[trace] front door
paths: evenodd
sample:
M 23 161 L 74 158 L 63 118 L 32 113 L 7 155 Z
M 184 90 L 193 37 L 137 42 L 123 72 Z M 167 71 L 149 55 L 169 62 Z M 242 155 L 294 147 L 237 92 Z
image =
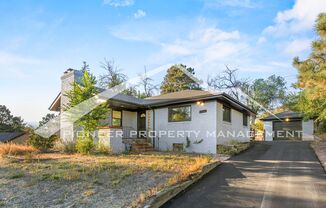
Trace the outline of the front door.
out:
M 146 111 L 139 111 L 138 113 L 138 117 L 137 121 L 138 125 L 137 124 L 138 128 L 137 130 L 138 132 L 138 137 L 140 138 L 144 138 L 146 133 Z

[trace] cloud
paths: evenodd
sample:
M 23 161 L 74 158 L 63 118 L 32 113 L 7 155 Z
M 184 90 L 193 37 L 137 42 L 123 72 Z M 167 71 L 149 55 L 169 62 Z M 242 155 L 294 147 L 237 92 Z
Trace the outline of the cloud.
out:
M 241 40 L 240 34 L 238 30 L 227 32 L 228 31 L 223 31 L 215 27 L 204 27 L 200 28 L 196 28 L 189 32 L 188 36 L 169 42 L 165 42 L 160 44 L 161 48 L 160 52 L 155 55 L 153 60 L 158 61 L 156 60 L 163 61 L 161 60 L 170 61 L 177 61 L 178 59 L 182 59 L 186 61 L 190 61 L 192 65 L 197 65 L 210 64 L 214 62 L 225 62 L 235 57 L 248 48 L 248 44 Z
M 132 41 L 146 42 L 148 43 L 159 44 L 163 42 L 167 39 L 171 39 L 175 40 L 175 37 L 178 37 L 180 33 L 183 33 L 186 29 L 188 33 L 188 28 L 190 23 L 185 20 L 181 20 L 169 21 L 164 20 L 156 21 L 148 20 L 146 21 L 131 21 L 123 23 L 113 26 L 109 26 L 109 32 L 115 37 L 123 40 Z M 180 27 L 181 24 L 185 27 Z
M 114 7 L 123 7 L 132 6 L 134 4 L 134 0 L 104 0 L 103 3 L 103 4 L 107 4 Z
M 270 56 L 271 52 L 268 49 L 269 45 L 261 45 L 257 44 L 258 39 L 249 35 L 243 34 L 238 30 L 225 30 L 217 26 L 215 21 L 199 17 L 192 20 L 187 19 L 183 20 L 179 19 L 171 21 L 153 21 L 149 19 L 145 21 L 134 21 L 128 22 L 114 26 L 110 26 L 110 30 L 111 34 L 120 39 L 141 42 L 151 45 L 152 51 L 143 61 L 150 65 L 154 65 L 168 63 L 183 63 L 203 71 L 199 73 L 204 76 L 215 74 L 225 69 L 225 64 L 239 68 L 243 72 L 247 72 L 253 76 L 263 76 L 272 73 L 283 73 L 285 70 L 279 66 L 267 63 L 272 61 L 279 62 L 284 61 L 284 53 L 278 53 Z M 260 42 L 264 42 L 267 37 L 262 35 Z M 272 43 L 273 39 L 268 42 Z M 291 67 L 291 63 L 287 66 Z
M 32 58 L 26 57 L 12 53 L 7 52 L 3 51 L 0 51 L 0 64 L 3 65 L 23 64 L 35 64 L 40 63 L 40 60 Z
M 297 39 L 290 42 L 289 42 L 285 45 L 284 52 L 293 56 L 297 56 L 300 53 L 306 51 L 310 49 L 312 40 L 307 38 L 303 38 L 305 39 Z
M 291 34 L 299 33 L 303 31 L 312 30 L 315 20 L 318 14 L 326 11 L 326 5 L 325 0 L 296 0 L 296 1 L 292 9 L 278 12 L 275 18 L 275 24 L 269 26 L 265 28 L 264 33 L 272 34 L 278 36 L 285 36 Z
M 265 37 L 260 37 L 257 42 L 259 44 L 265 43 L 267 41 Z
M 28 57 L 17 54 L 4 51 L 0 51 L 0 64 L 2 67 L 3 74 L 1 78 L 5 77 L 10 78 L 25 78 L 30 76 L 30 71 L 27 70 L 29 69 L 39 65 L 45 63 L 45 60 L 38 59 L 30 57 Z
M 139 8 L 135 14 L 134 12 L 134 18 L 138 19 L 146 16 L 146 12 L 140 9 Z
M 204 7 L 206 8 L 210 8 L 227 7 L 234 7 L 251 8 L 255 8 L 259 6 L 256 2 L 255 4 L 252 0 L 204 0 Z

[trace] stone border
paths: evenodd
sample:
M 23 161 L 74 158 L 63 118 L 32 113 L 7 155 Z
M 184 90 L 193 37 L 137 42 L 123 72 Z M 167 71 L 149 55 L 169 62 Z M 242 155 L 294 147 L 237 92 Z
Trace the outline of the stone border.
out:
M 154 198 L 151 199 L 147 204 L 142 207 L 145 208 L 158 208 L 173 198 L 178 194 L 186 189 L 191 185 L 195 183 L 199 180 L 205 175 L 221 164 L 221 162 L 217 161 L 204 165 L 201 172 L 192 176 L 191 178 L 192 179 L 187 181 L 180 184 L 178 184 L 163 190 L 157 193 Z

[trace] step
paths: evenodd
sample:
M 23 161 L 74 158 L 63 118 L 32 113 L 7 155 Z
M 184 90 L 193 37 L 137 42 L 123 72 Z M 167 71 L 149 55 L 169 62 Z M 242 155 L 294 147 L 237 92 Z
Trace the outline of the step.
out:
M 135 152 L 145 152 L 154 151 L 154 149 L 150 143 L 136 143 L 132 144 L 131 150 Z

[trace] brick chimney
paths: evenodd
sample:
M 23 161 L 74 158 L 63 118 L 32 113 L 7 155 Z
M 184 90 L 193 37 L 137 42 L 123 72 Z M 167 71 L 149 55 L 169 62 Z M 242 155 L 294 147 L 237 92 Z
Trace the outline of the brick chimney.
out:
M 83 75 L 83 72 L 80 70 L 76 70 L 69 68 L 64 73 L 61 77 L 61 105 L 60 107 L 61 111 L 61 115 L 63 115 L 64 110 L 69 102 L 68 97 L 67 99 L 66 93 L 70 91 L 72 88 L 72 83 L 75 82 L 80 82 Z M 65 142 L 71 142 L 75 140 L 76 136 L 76 126 L 71 122 L 66 119 L 62 116 L 61 121 L 61 128 L 60 135 L 61 139 Z

